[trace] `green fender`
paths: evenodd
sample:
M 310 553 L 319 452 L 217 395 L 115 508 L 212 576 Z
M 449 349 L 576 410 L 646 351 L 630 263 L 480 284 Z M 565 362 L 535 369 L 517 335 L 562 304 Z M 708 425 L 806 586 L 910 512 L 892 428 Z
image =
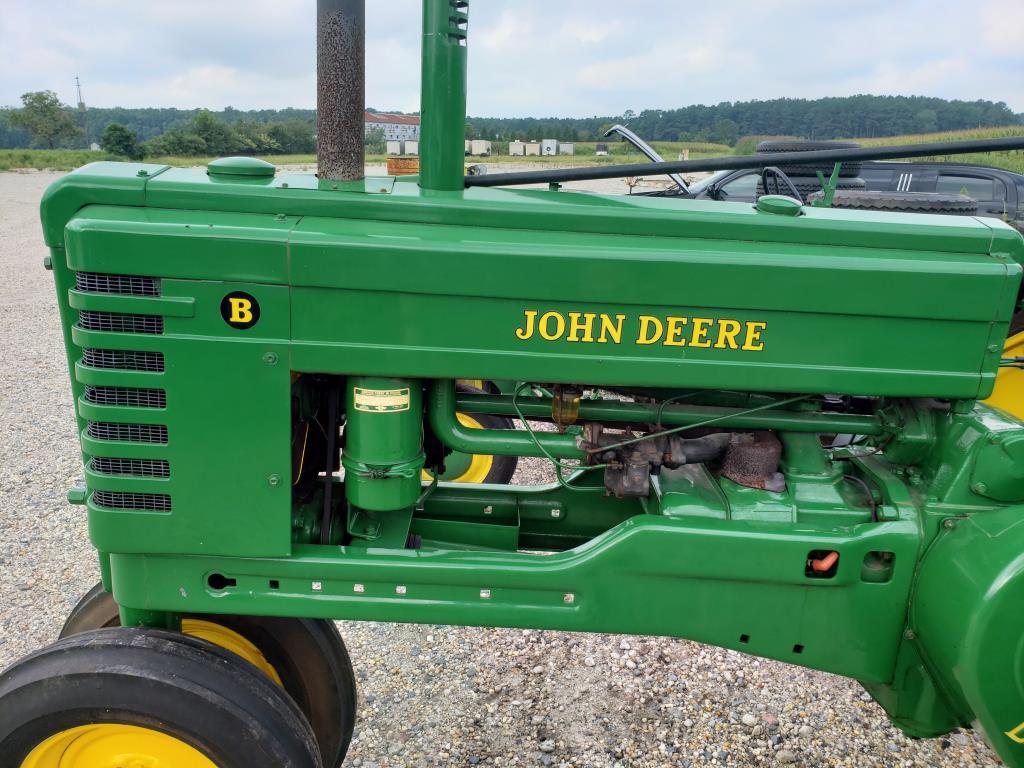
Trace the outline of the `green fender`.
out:
M 958 518 L 949 518 L 922 560 L 917 587 L 910 608 L 910 631 L 929 669 L 962 724 L 980 728 L 1000 757 L 1010 766 L 1024 766 L 1024 506 L 1011 506 Z

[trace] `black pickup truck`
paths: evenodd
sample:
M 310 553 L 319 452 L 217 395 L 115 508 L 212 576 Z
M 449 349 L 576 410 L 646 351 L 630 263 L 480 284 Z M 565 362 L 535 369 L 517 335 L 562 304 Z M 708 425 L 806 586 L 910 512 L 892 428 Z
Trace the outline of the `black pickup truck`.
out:
M 998 217 L 1019 224 L 1024 224 L 1024 175 L 992 167 L 962 164 L 877 161 L 861 163 L 859 178 L 863 180 L 865 190 L 882 192 L 960 194 L 974 199 L 978 203 L 977 215 Z M 720 172 L 689 186 L 688 197 L 735 201 L 754 201 L 758 194 L 759 170 L 738 170 Z

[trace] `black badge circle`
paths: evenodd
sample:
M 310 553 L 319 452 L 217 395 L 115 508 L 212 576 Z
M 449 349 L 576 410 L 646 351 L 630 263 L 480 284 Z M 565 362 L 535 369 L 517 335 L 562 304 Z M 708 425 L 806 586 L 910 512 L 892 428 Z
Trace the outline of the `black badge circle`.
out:
M 260 306 L 256 299 L 250 294 L 240 291 L 236 291 L 226 295 L 223 299 L 220 308 L 221 314 L 226 323 L 236 329 L 247 329 L 252 327 L 260 320 Z

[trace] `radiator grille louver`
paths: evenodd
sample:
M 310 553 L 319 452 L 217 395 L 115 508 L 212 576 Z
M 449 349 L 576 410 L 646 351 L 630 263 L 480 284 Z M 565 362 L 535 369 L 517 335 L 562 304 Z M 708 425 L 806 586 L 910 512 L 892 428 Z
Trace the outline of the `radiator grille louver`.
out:
M 111 386 L 101 386 L 85 385 L 85 400 L 93 404 L 119 406 L 153 408 L 166 408 L 166 395 L 165 390 L 152 388 L 135 388 Z
M 87 428 L 87 435 L 95 440 L 164 444 L 168 443 L 167 427 L 163 425 L 131 424 L 89 421 Z
M 164 355 L 160 352 L 135 351 L 83 348 L 82 364 L 86 366 L 95 368 L 155 372 L 163 372 L 165 368 Z
M 171 497 L 166 494 L 106 491 L 94 491 L 93 496 L 93 503 L 99 506 L 110 509 L 127 509 L 160 512 L 171 512 Z
M 127 275 L 118 275 L 88 272 L 77 272 L 75 278 L 77 291 L 83 292 L 143 296 L 160 296 L 160 284 L 156 278 Z
M 162 316 L 83 310 L 79 314 L 79 327 L 85 330 L 127 333 L 154 334 L 162 334 L 164 325 Z
M 159 478 L 166 478 L 170 477 L 169 464 L 168 460 L 110 458 L 106 457 L 93 457 L 90 462 L 90 469 L 94 472 L 101 474 Z

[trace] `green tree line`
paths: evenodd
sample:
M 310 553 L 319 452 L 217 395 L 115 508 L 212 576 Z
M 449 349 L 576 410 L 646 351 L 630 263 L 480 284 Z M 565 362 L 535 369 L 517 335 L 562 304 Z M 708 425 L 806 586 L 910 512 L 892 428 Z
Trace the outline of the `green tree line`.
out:
M 809 100 L 785 98 L 761 101 L 725 102 L 715 105 L 693 105 L 672 110 L 647 110 L 637 113 L 630 111 L 618 117 L 600 116 L 577 119 L 555 118 L 469 118 L 473 131 L 482 138 L 527 139 L 550 138 L 587 140 L 597 138 L 611 123 L 624 122 L 645 139 L 663 141 L 682 140 L 734 144 L 738 137 L 746 135 L 788 135 L 811 139 L 864 138 L 1015 125 L 1024 122 L 1024 115 L 1016 114 L 1003 102 L 949 100 L 929 97 L 856 95 Z
M 1004 102 L 948 100 L 928 97 L 859 95 L 818 99 L 781 99 L 689 106 L 673 110 L 627 111 L 624 115 L 581 118 L 468 118 L 466 137 L 497 140 L 554 138 L 565 141 L 598 139 L 609 125 L 622 121 L 648 140 L 689 140 L 735 145 L 741 135 L 787 135 L 813 139 L 862 138 L 1013 125 L 1024 122 L 1024 115 L 1015 114 Z M 264 110 L 183 110 L 167 108 L 92 108 L 80 112 L 60 103 L 52 92 L 25 93 L 22 106 L 0 109 L 0 148 L 53 147 L 85 147 L 94 142 L 117 148 L 116 153 L 136 157 L 147 155 L 305 154 L 315 151 L 315 111 L 298 109 Z M 382 138 L 374 134 L 370 139 L 375 148 Z

